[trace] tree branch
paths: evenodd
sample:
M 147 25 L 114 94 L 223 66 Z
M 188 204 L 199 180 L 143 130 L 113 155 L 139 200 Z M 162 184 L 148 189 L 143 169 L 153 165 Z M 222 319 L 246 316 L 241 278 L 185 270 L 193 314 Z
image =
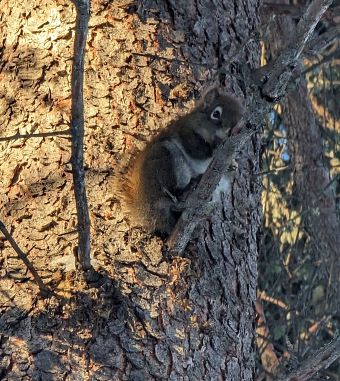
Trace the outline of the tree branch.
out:
M 0 229 L 3 234 L 17 254 L 19 258 L 23 261 L 26 266 L 31 273 L 37 284 L 43 296 L 47 296 L 50 292 L 49 288 L 44 284 L 41 278 L 35 269 L 33 265 L 29 260 L 27 256 L 19 247 L 7 229 L 2 221 L 0 221 Z
M 297 74 L 296 79 L 306 75 L 307 74 L 311 72 L 315 69 L 331 61 L 338 55 L 339 55 L 339 52 L 335 51 L 324 57 L 320 61 L 308 67 L 304 70 L 298 75 Z
M 278 100 L 285 95 L 287 85 L 292 76 L 292 72 L 296 65 L 317 23 L 333 0 L 315 0 L 310 3 L 298 24 L 296 37 L 273 63 L 257 70 L 246 83 L 249 96 L 247 110 L 243 118 L 233 130 L 233 134 L 239 132 L 238 134 L 226 139 L 217 149 L 213 159 L 198 185 L 197 189 L 190 194 L 186 202 L 185 209 L 181 215 L 167 243 L 171 252 L 178 255 L 182 253 L 190 239 L 193 231 L 201 219 L 207 216 L 209 212 L 209 202 L 214 191 L 222 176 L 232 164 L 233 160 L 252 135 L 257 131 L 264 117 Z
M 315 353 L 310 356 L 302 362 L 299 368 L 294 370 L 288 374 L 279 377 L 276 381 L 305 381 L 309 380 L 318 372 L 323 369 L 327 368 L 335 361 L 340 357 L 340 337 L 338 337 L 332 341 L 319 350 Z
M 84 68 L 84 59 L 86 42 L 90 12 L 90 0 L 73 0 L 77 10 L 74 49 L 74 54 L 72 70 L 72 101 L 71 120 L 72 150 L 71 159 L 78 223 L 78 235 L 79 239 L 78 256 L 78 260 L 84 272 L 86 272 L 92 269 L 90 258 L 90 220 L 85 185 L 84 156 L 83 158 L 84 138 L 84 111 L 83 90 Z
M 0 137 L 0 142 L 15 140 L 19 139 L 23 139 L 36 138 L 44 137 L 63 136 L 70 136 L 70 130 L 66 130 L 62 131 L 56 131 L 46 132 L 27 134 L 17 134 L 5 137 Z
M 173 253 L 178 254 L 182 253 L 191 237 L 192 233 L 199 221 L 209 214 L 210 202 L 212 194 L 219 182 L 223 173 L 227 173 L 238 153 L 248 140 L 254 131 L 243 128 L 240 133 L 223 141 L 216 151 L 212 161 L 207 170 L 203 175 L 196 190 L 190 194 L 185 203 L 185 209 L 181 215 L 172 233 L 167 242 L 169 248 Z M 245 124 L 242 118 L 236 127 L 238 128 Z
M 310 41 L 308 43 L 304 51 L 304 55 L 309 58 L 314 57 L 324 51 L 326 48 L 339 40 L 340 32 L 340 27 L 336 25 L 332 27 L 324 33 L 314 38 Z
M 276 102 L 285 95 L 285 90 L 289 80 L 291 78 L 293 69 L 295 68 L 307 43 L 311 37 L 316 26 L 323 14 L 332 2 L 332 0 L 315 0 L 310 3 L 302 17 L 297 25 L 295 38 L 288 44 L 286 49 L 282 52 L 274 62 L 260 69 L 262 73 L 262 82 L 265 82 L 261 90 L 262 96 L 273 102 Z

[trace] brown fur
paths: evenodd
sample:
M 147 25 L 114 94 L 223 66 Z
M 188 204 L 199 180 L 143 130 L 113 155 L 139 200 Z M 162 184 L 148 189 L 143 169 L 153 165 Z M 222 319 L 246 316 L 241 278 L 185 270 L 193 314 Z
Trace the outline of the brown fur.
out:
M 214 150 L 223 137 L 230 133 L 231 128 L 237 124 L 238 120 L 242 117 L 243 109 L 239 101 L 229 95 L 222 95 L 215 89 L 211 89 L 199 103 L 194 110 L 188 114 L 171 123 L 157 135 L 133 161 L 127 173 L 117 181 L 116 192 L 120 198 L 124 210 L 127 214 L 132 225 L 142 226 L 149 232 L 157 232 L 163 234 L 169 234 L 174 226 L 178 216 L 175 211 L 178 207 L 177 200 L 183 201 L 181 197 L 192 181 L 202 174 L 203 163 L 211 159 Z M 211 118 L 212 112 L 220 105 L 223 109 L 221 119 L 217 122 Z M 197 166 L 199 172 L 195 172 Z

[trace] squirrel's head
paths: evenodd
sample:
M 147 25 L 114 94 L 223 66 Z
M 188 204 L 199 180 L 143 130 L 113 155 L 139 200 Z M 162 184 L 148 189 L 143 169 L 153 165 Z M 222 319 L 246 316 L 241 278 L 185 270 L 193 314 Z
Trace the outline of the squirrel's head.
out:
M 226 137 L 241 118 L 244 112 L 242 104 L 234 97 L 230 95 L 222 94 L 220 92 L 217 88 L 213 88 L 205 94 L 201 101 L 199 101 L 196 107 L 188 116 L 191 120 L 192 128 L 209 144 L 215 145 Z

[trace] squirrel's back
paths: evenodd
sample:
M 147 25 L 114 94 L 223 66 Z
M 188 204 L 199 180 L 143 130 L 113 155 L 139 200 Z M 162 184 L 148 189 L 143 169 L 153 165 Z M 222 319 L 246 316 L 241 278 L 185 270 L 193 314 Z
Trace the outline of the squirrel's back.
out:
M 170 234 L 177 220 L 179 211 L 178 206 L 191 183 L 204 173 L 212 158 L 213 152 L 220 142 L 229 134 L 231 129 L 242 116 L 243 110 L 242 105 L 234 97 L 220 94 L 215 88 L 207 93 L 205 97 L 192 112 L 171 123 L 146 145 L 145 149 L 134 158 L 126 174 L 121 177 L 117 183 L 116 190 L 121 202 L 124 211 L 133 225 L 140 225 L 150 232 L 155 231 L 164 234 Z

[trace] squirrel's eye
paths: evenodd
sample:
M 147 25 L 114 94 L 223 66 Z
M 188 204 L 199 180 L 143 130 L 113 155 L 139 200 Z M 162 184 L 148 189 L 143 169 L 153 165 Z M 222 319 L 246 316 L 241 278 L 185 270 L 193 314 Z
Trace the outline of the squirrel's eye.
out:
M 221 118 L 223 109 L 222 106 L 218 106 L 216 107 L 215 107 L 211 113 L 210 117 L 212 120 L 219 121 Z

